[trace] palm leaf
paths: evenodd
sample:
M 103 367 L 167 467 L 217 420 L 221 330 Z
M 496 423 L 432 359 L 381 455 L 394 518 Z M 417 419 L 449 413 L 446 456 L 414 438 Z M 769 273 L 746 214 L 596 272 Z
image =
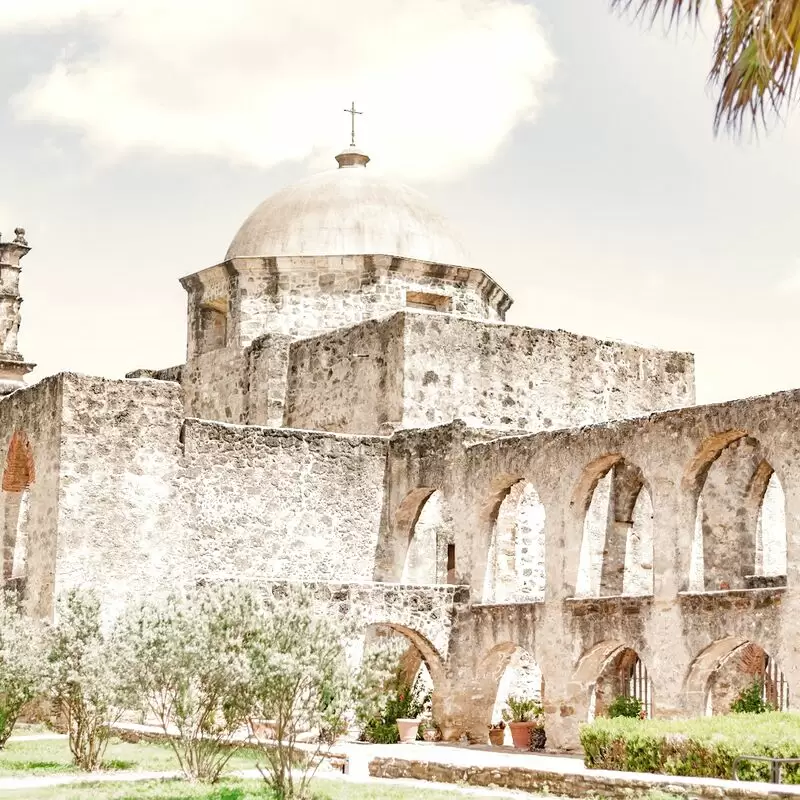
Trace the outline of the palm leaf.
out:
M 703 9 L 712 4 L 716 9 L 719 21 L 709 82 L 719 88 L 714 117 L 714 129 L 716 133 L 723 127 L 739 133 L 748 120 L 755 129 L 768 126 L 772 119 L 782 117 L 785 110 L 798 100 L 797 72 L 800 55 L 800 0 L 611 0 L 612 8 L 648 20 L 650 24 L 661 18 L 666 18 L 670 25 L 686 22 L 696 25 Z

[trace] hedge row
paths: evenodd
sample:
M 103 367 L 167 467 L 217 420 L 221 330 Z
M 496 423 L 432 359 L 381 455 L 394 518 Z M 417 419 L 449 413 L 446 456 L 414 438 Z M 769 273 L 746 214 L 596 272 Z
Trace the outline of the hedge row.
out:
M 800 714 L 774 712 L 761 714 L 738 714 L 682 720 L 638 720 L 626 718 L 602 718 L 581 727 L 580 736 L 585 756 L 585 763 L 588 768 L 731 779 L 734 759 L 740 755 L 756 755 L 786 758 L 800 758 Z M 769 780 L 771 766 L 767 763 L 745 762 L 738 768 L 741 780 Z M 800 784 L 800 765 L 785 765 L 783 769 L 783 782 Z

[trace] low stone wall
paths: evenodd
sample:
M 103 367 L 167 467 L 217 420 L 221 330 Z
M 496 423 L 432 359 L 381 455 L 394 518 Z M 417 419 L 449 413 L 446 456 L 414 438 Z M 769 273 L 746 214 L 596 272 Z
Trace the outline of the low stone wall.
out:
M 466 767 L 451 764 L 386 758 L 375 758 L 369 764 L 369 774 L 374 777 L 396 779 L 400 778 L 462 784 L 483 787 L 495 787 L 576 798 L 598 795 L 604 798 L 623 798 L 630 800 L 654 789 L 676 796 L 691 798 L 740 798 L 767 800 L 790 797 L 800 797 L 800 786 L 757 784 L 651 775 L 601 772 L 559 773 L 504 766 L 489 767 L 483 766 Z

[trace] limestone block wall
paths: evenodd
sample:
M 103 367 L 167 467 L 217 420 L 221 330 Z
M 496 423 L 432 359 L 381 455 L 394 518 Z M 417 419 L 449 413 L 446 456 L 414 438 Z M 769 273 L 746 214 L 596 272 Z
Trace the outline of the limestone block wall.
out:
M 61 422 L 63 383 L 61 376 L 54 376 L 0 399 L 0 445 L 3 461 L 0 519 L 3 539 L 3 584 L 13 586 L 17 580 L 21 581 L 25 607 L 33 614 L 48 615 L 54 593 L 57 532 L 58 534 Z
M 249 362 L 246 351 L 234 346 L 217 349 L 203 353 L 189 359 L 182 369 L 181 382 L 184 392 L 185 415 L 205 419 L 229 422 L 240 424 L 247 422 L 247 405 L 249 384 Z
M 196 575 L 218 574 L 293 580 L 367 580 L 371 577 L 378 538 L 383 495 L 387 440 L 376 437 L 338 436 L 315 432 L 232 426 L 188 419 L 183 430 L 183 457 L 175 491 L 183 500 L 186 558 Z
M 410 311 L 295 343 L 291 347 L 286 409 L 286 423 L 297 427 L 367 433 L 385 432 L 387 427 L 404 428 L 430 427 L 461 419 L 471 426 L 510 431 L 533 431 L 572 427 L 689 405 L 695 400 L 693 356 L 592 339 L 568 333 L 496 324 L 438 313 Z M 402 415 L 389 411 L 401 403 Z M 358 358 L 367 354 L 364 364 Z
M 551 331 L 434 315 L 408 314 L 405 332 L 404 427 L 419 427 L 442 424 L 458 417 L 471 426 L 531 431 L 573 427 L 688 405 L 694 402 L 694 358 L 689 354 L 663 351 L 596 339 L 562 331 Z
M 131 597 L 148 591 L 165 581 L 179 581 L 186 566 L 182 541 L 186 527 L 192 525 L 184 501 L 174 490 L 181 459 L 180 433 L 183 416 L 182 392 L 177 384 L 153 380 L 116 381 L 73 375 L 63 376 L 63 407 L 62 411 L 56 594 L 77 586 L 93 585 L 103 596 L 105 613 L 112 618 Z
M 464 607 L 469 595 L 462 587 L 449 585 L 433 586 L 405 586 L 396 584 L 328 581 L 306 581 L 301 583 L 290 581 L 251 579 L 247 583 L 271 596 L 284 596 L 287 591 L 303 590 L 311 596 L 314 607 L 319 613 L 333 615 L 352 622 L 361 627 L 381 625 L 401 633 L 412 640 L 421 650 L 435 672 L 441 670 L 448 654 L 455 606 Z
M 278 579 L 359 581 L 371 578 L 383 504 L 387 439 L 229 425 L 185 419 L 179 384 L 147 379 L 113 381 L 69 375 L 60 377 L 61 401 L 50 410 L 33 404 L 28 415 L 38 419 L 31 440 L 37 458 L 47 458 L 47 444 L 37 436 L 43 419 L 54 419 L 53 488 L 49 505 L 39 506 L 39 494 L 32 496 L 33 521 L 47 529 L 53 550 L 47 569 L 55 583 L 41 601 L 51 614 L 53 596 L 73 586 L 92 585 L 103 595 L 105 612 L 112 617 L 129 599 L 160 587 L 211 576 L 237 576 Z M 49 487 L 46 460 L 33 488 L 38 493 Z
M 392 431 L 401 424 L 403 413 L 402 393 L 403 385 L 403 338 L 406 315 L 398 314 L 382 320 L 369 321 L 354 327 L 345 328 L 314 338 L 294 342 L 290 349 L 287 399 L 285 421 L 286 426 L 353 433 Z

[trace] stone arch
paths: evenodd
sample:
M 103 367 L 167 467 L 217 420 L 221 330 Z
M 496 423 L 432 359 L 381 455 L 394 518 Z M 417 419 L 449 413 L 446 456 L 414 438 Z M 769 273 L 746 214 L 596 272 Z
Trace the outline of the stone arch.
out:
M 474 676 L 475 681 L 474 690 L 471 695 L 471 699 L 483 726 L 493 721 L 499 721 L 508 696 L 514 694 L 525 694 L 539 700 L 543 700 L 544 690 L 544 677 L 531 649 L 510 641 L 506 641 L 492 647 L 480 661 Z
M 572 505 L 578 509 L 582 525 L 582 541 L 575 587 L 575 596 L 602 596 L 626 594 L 647 595 L 653 593 L 653 509 L 650 491 L 640 468 L 627 460 L 620 454 L 608 454 L 593 461 L 585 468 L 573 495 Z
M 747 588 L 757 584 L 764 577 L 774 578 L 786 574 L 786 532 L 785 499 L 780 479 L 763 455 L 760 443 L 745 431 L 732 430 L 709 437 L 702 445 L 686 471 L 683 482 L 691 497 L 690 508 L 694 526 L 690 561 L 688 567 L 689 587 L 691 591 L 702 591 Z
M 596 716 L 601 716 L 617 696 L 630 696 L 639 699 L 648 718 L 653 715 L 653 687 L 645 665 L 638 652 L 621 640 L 607 640 L 595 645 L 582 656 L 573 674 L 570 691 L 577 707 L 585 709 L 586 718 L 590 721 Z
M 483 603 L 514 602 L 542 602 L 545 598 L 545 526 L 546 514 L 544 506 L 533 484 L 522 477 L 504 480 L 505 487 L 493 493 L 485 507 L 486 516 L 491 531 L 487 549 L 483 588 Z
M 434 645 L 421 633 L 411 628 L 397 623 L 379 621 L 366 624 L 366 641 L 370 641 L 384 637 L 402 637 L 408 645 L 402 657 L 407 662 L 408 672 L 416 674 L 420 663 L 424 662 L 435 684 L 439 683 L 444 674 L 444 660 Z M 415 658 L 411 658 L 408 654 L 408 650 L 413 650 Z
M 17 431 L 11 437 L 2 478 L 3 506 L 3 580 L 7 582 L 13 579 L 25 577 L 27 560 L 30 489 L 36 478 L 34 456 L 28 437 L 23 431 Z
M 727 713 L 739 692 L 757 681 L 761 684 L 763 698 L 780 710 L 788 710 L 790 697 L 789 687 L 777 662 L 760 644 L 742 637 L 730 636 L 712 642 L 694 659 L 688 670 L 684 684 L 687 706 L 693 713 L 708 715 Z
M 455 554 L 452 519 L 448 504 L 442 492 L 434 487 L 417 487 L 406 494 L 394 513 L 393 533 L 395 542 L 393 563 L 391 567 L 392 580 L 405 584 L 426 585 L 456 581 Z
M 401 504 L 396 515 L 397 529 L 405 544 L 404 555 L 400 582 L 405 584 L 430 585 L 448 582 L 448 572 L 454 572 L 455 568 L 451 563 L 454 557 L 453 526 L 449 507 L 441 491 L 433 488 L 422 488 L 411 491 Z

